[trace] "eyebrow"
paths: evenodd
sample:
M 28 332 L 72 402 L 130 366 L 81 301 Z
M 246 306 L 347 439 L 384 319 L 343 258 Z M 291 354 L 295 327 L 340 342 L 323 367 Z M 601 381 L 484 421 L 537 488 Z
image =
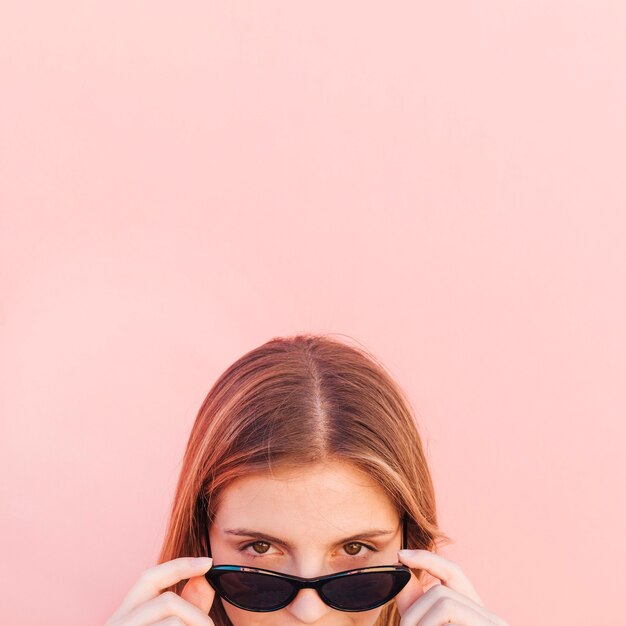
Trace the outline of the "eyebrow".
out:
M 244 536 L 262 540 L 267 540 L 289 549 L 294 549 L 293 545 L 286 541 L 268 534 L 244 528 L 237 528 L 224 530 L 224 534 L 236 536 Z M 350 542 L 359 539 L 364 539 L 394 534 L 396 531 L 392 530 L 372 529 L 355 534 L 337 541 L 331 545 Z

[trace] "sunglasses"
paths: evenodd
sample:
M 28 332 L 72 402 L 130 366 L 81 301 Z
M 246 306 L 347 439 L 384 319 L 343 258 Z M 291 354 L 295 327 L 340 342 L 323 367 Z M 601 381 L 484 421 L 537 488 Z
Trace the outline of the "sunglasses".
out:
M 248 611 L 261 612 L 277 611 L 285 607 L 293 601 L 300 589 L 311 588 L 316 590 L 322 600 L 333 609 L 350 612 L 367 611 L 378 607 L 390 601 L 402 590 L 409 581 L 411 574 L 410 569 L 403 565 L 389 565 L 368 567 L 344 571 L 316 578 L 303 578 L 261 568 L 226 564 L 214 566 L 204 576 L 219 596 L 234 606 Z M 407 539 L 407 522 L 406 515 L 402 515 L 402 549 L 406 549 Z

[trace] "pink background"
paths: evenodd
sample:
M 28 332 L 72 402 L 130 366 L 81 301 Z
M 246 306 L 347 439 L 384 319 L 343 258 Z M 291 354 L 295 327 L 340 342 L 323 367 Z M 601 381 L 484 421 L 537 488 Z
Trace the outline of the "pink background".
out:
M 70 626 L 102 625 L 138 576 L 156 560 L 186 440 L 200 403 L 217 376 L 241 354 L 274 336 L 302 331 L 340 332 L 357 339 L 383 360 L 407 390 L 419 415 L 437 488 L 442 527 L 456 542 L 443 552 L 462 566 L 488 607 L 514 625 L 622 624 L 626 515 L 624 492 L 626 341 L 626 3 L 605 1 L 318 2 L 29 2 L 3 1 L 0 17 L 0 308 L 1 620 L 2 624 Z

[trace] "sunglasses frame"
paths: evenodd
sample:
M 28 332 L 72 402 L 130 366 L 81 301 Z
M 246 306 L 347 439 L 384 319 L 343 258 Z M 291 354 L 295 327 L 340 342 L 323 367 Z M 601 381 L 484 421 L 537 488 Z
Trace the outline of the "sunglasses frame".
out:
M 308 588 L 316 589 L 321 599 L 330 607 L 337 610 L 349 612 L 360 612 L 374 609 L 387 603 L 407 584 L 410 578 L 410 570 L 405 566 L 376 566 L 340 572 L 334 574 L 311 579 L 302 578 L 264 569 L 230 565 L 219 565 L 205 574 L 208 581 L 222 598 L 234 606 L 248 611 L 259 612 L 270 612 L 282 609 L 290 604 L 301 589 Z M 276 577 L 290 582 L 293 586 L 292 593 L 281 603 L 268 608 L 253 608 L 239 604 L 224 594 L 219 588 L 219 576 L 231 571 L 246 571 Z M 324 593 L 323 587 L 331 580 L 348 576 L 366 574 L 372 572 L 394 573 L 395 581 L 393 593 L 379 602 L 357 609 L 344 607 L 330 600 Z M 211 577 L 210 571 L 215 572 Z
M 313 578 L 306 578 L 290 575 L 272 570 L 239 565 L 222 564 L 210 568 L 205 574 L 205 578 L 221 598 L 240 609 L 255 612 L 270 612 L 282 609 L 290 604 L 301 589 L 310 588 L 315 589 L 322 600 L 333 609 L 349 612 L 360 612 L 374 609 L 387 603 L 401 591 L 410 579 L 411 571 L 406 565 L 385 565 L 346 570 L 332 574 Z M 237 572 L 251 572 L 276 577 L 289 582 L 293 587 L 292 592 L 286 600 L 279 605 L 268 608 L 252 608 L 241 605 L 228 598 L 220 588 L 219 579 L 224 573 Z M 382 601 L 365 608 L 351 609 L 344 608 L 334 603 L 325 596 L 323 588 L 329 581 L 350 576 L 370 573 L 371 572 L 393 573 L 395 580 L 393 593 Z M 403 513 L 402 520 L 402 549 L 406 549 L 407 541 L 407 516 Z

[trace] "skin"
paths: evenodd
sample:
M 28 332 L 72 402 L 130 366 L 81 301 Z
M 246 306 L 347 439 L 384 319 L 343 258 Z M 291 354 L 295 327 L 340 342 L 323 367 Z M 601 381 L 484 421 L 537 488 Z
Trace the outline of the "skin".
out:
M 401 626 L 508 626 L 504 619 L 487 610 L 467 577 L 457 564 L 427 550 L 401 550 L 401 523 L 397 512 L 385 492 L 365 474 L 349 464 L 335 462 L 294 470 L 275 470 L 270 474 L 255 474 L 239 478 L 225 489 L 209 534 L 213 559 L 178 558 L 146 570 L 128 593 L 121 605 L 105 626 L 142 626 L 165 625 L 214 626 L 208 615 L 216 594 L 203 575 L 214 564 L 238 564 L 274 570 L 309 578 L 360 567 L 403 563 L 411 568 L 425 570 L 441 582 L 425 590 L 414 575 L 395 599 L 401 616 Z M 373 626 L 383 607 L 364 612 L 346 612 L 334 610 L 323 602 L 314 589 L 303 589 L 287 607 L 274 612 L 260 613 L 242 610 L 223 600 L 225 611 L 234 626 Z M 247 529 L 274 536 L 290 546 L 250 536 L 236 536 L 228 530 Z M 388 534 L 369 538 L 343 539 L 373 529 L 387 530 Z M 161 590 L 183 579 L 189 579 L 180 595 Z
M 401 529 L 398 514 L 384 491 L 364 475 L 350 467 L 335 463 L 289 472 L 274 472 L 274 476 L 262 475 L 248 476 L 235 481 L 225 493 L 209 533 L 214 563 L 244 564 L 283 572 L 308 578 L 354 568 L 397 563 L 397 552 L 401 544 Z M 313 588 L 300 591 L 292 603 L 283 609 L 269 613 L 253 613 L 224 603 L 225 611 L 234 626 L 293 626 L 297 624 L 312 624 L 340 626 L 373 626 L 382 608 L 352 613 L 337 611 L 325 604 Z M 261 540 L 242 551 L 238 549 L 252 542 L 255 538 L 226 535 L 225 530 L 237 528 L 252 529 L 270 534 L 293 545 L 294 550 Z M 352 535 L 370 529 L 388 530 L 389 534 L 367 539 L 362 543 L 341 541 Z M 380 550 L 373 553 L 367 546 Z

